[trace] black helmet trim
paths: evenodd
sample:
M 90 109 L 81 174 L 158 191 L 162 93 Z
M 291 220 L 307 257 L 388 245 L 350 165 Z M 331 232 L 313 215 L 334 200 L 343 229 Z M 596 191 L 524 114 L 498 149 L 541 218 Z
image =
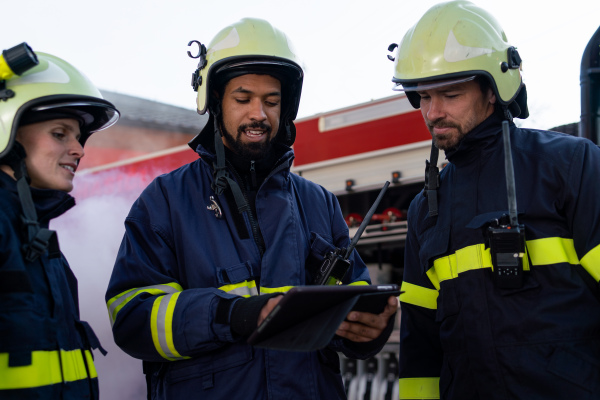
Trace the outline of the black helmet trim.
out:
M 407 92 L 414 91 L 419 91 L 432 89 L 442 87 L 453 85 L 470 81 L 474 80 L 476 77 L 476 75 L 470 75 L 472 76 L 461 77 L 453 79 L 447 79 L 431 81 L 426 82 L 422 81 L 410 83 L 405 82 L 403 83 L 396 83 L 396 88 L 401 85 L 402 89 L 395 89 L 395 90 Z
M 260 74 L 271 75 L 280 81 L 282 89 L 282 107 L 278 132 L 274 140 L 290 146 L 295 142 L 296 131 L 293 121 L 296 117 L 299 106 L 304 73 L 297 64 L 287 59 L 273 56 L 243 55 L 223 59 L 213 64 L 207 74 L 206 90 L 209 94 L 207 104 L 210 116 L 208 122 L 203 129 L 188 145 L 194 149 L 201 140 L 200 136 L 209 135 L 211 139 L 213 130 L 211 120 L 220 113 L 220 103 L 211 92 L 222 88 L 230 80 L 238 76 L 249 74 Z M 199 115 L 204 113 L 198 111 Z
M 15 114 L 11 130 L 11 136 L 10 141 L 13 142 L 16 137 L 17 131 L 21 125 L 21 120 L 25 114 L 33 110 L 68 109 L 68 112 L 76 112 L 81 116 L 85 116 L 84 121 L 87 119 L 92 122 L 81 127 L 81 133 L 80 142 L 82 147 L 91 134 L 100 130 L 107 128 L 117 122 L 120 115 L 118 111 L 112 103 L 100 98 L 90 96 L 67 94 L 60 94 L 36 98 L 31 100 L 21 106 Z M 10 150 L 12 146 L 10 142 L 5 150 L 0 153 L 0 158 L 4 157 Z
M 212 65 L 211 65 L 207 75 L 209 81 L 214 78 L 214 75 L 224 70 L 231 68 L 243 66 L 248 67 L 248 69 L 252 69 L 252 67 L 264 66 L 266 67 L 275 68 L 275 72 L 280 69 L 285 69 L 294 71 L 296 76 L 295 79 L 301 82 L 303 78 L 303 70 L 298 64 L 288 59 L 275 56 L 271 56 L 247 54 L 230 57 L 217 61 Z M 291 74 L 290 77 L 294 77 Z
M 419 84 L 425 84 L 440 81 L 447 81 L 454 80 L 456 84 L 461 81 L 461 78 L 476 76 L 483 76 L 487 78 L 498 102 L 503 106 L 509 106 L 517 99 L 524 98 L 518 94 L 525 88 L 522 80 L 520 89 L 516 92 L 512 98 L 505 102 L 501 98 L 492 75 L 488 72 L 483 70 L 473 70 L 471 71 L 463 71 L 455 73 L 428 77 L 424 79 L 419 79 L 405 80 L 394 78 L 391 80 L 398 85 L 405 85 L 410 88 L 414 88 Z M 406 93 L 409 100 L 414 108 L 419 109 L 420 100 L 414 91 L 408 90 Z M 526 104 L 519 104 L 519 106 L 522 110 L 527 108 Z
M 283 121 L 284 119 L 295 120 L 299 106 L 303 77 L 303 72 L 301 67 L 287 59 L 272 56 L 242 55 L 241 56 L 231 57 L 215 62 L 208 71 L 207 88 L 209 99 L 213 98 L 211 91 L 220 87 L 235 77 L 247 74 L 265 74 L 270 75 L 276 78 L 280 81 L 285 98 L 281 116 Z
M 255 66 L 259 66 L 274 67 L 278 69 L 282 67 L 291 69 L 297 71 L 297 79 L 302 79 L 303 75 L 302 69 L 296 64 L 286 59 L 273 57 L 267 57 L 263 58 L 255 56 L 249 59 L 245 56 L 239 56 L 239 58 L 246 59 L 235 62 L 230 62 L 238 57 L 226 59 L 216 63 L 213 67 L 218 69 L 213 73 L 218 74 L 227 69 L 239 67 L 250 67 L 250 69 Z M 224 62 L 226 65 L 221 66 Z
M 32 107 L 28 112 L 38 112 L 42 113 L 55 111 L 60 112 L 71 113 L 78 117 L 83 123 L 82 128 L 91 133 L 110 127 L 117 122 L 119 114 L 112 104 L 98 101 L 91 101 L 87 102 L 74 100 L 76 101 L 72 101 L 48 104 Z

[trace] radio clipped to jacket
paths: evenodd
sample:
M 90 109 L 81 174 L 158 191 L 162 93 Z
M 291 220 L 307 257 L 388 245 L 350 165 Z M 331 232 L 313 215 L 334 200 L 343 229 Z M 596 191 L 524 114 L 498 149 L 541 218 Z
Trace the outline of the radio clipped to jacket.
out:
M 522 287 L 524 282 L 523 258 L 525 254 L 525 226 L 518 223 L 514 172 L 511 151 L 508 121 L 503 121 L 502 126 L 504 144 L 506 177 L 508 197 L 509 214 L 491 221 L 487 233 L 491 254 L 495 283 L 497 287 L 510 289 Z
M 493 220 L 488 230 L 488 235 L 496 285 L 501 288 L 520 288 L 523 284 L 523 259 L 525 252 L 525 237 L 523 225 L 511 226 L 508 215 L 504 215 L 499 219 Z
M 341 285 L 344 277 L 349 269 L 351 265 L 348 259 L 354 248 L 358 242 L 363 232 L 370 221 L 383 196 L 389 185 L 389 181 L 386 181 L 377 198 L 362 222 L 354 236 L 351 242 L 347 248 L 337 248 L 325 255 L 323 262 L 317 271 L 313 283 L 315 285 Z

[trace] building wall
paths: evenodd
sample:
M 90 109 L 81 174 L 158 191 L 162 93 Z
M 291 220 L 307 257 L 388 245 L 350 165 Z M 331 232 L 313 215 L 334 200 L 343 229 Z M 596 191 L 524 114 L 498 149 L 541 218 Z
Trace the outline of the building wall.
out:
M 127 126 L 123 124 L 117 123 L 117 124 L 105 130 L 92 135 L 86 143 L 85 150 L 85 155 L 80 163 L 79 170 L 86 169 L 125 160 L 174 147 L 187 144 L 195 135 L 193 134 L 157 129 Z

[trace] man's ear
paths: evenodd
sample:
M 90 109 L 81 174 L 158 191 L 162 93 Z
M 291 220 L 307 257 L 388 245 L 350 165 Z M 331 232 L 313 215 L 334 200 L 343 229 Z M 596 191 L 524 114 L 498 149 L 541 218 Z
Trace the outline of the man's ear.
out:
M 222 99 L 220 93 L 216 90 L 213 89 L 211 99 L 212 105 L 218 105 L 220 109 L 220 104 L 222 101 Z
M 209 111 L 216 117 L 221 114 L 221 104 L 222 102 L 221 97 L 218 91 L 216 90 L 212 90 L 212 96 L 210 96 L 209 103 L 208 102 Z
M 492 89 L 490 88 L 488 88 L 488 92 L 487 97 L 490 104 L 495 105 L 496 103 L 496 96 Z

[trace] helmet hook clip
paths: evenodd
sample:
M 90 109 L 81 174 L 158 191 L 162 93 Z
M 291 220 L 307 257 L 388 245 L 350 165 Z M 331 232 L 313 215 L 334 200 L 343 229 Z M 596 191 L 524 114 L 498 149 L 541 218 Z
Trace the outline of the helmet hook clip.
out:
M 394 51 L 398 46 L 398 44 L 397 43 L 393 43 L 388 46 L 388 51 L 393 53 Z M 391 56 L 392 55 L 387 55 L 387 58 L 391 61 L 395 61 L 395 57 Z
M 510 69 L 517 69 L 521 66 L 522 60 L 516 48 L 512 46 L 507 49 L 507 61 L 501 63 L 501 69 L 503 73 L 507 72 Z
M 205 45 L 201 44 L 198 40 L 193 40 L 188 43 L 188 47 L 195 43 L 198 45 L 198 52 L 196 55 L 192 55 L 190 51 L 187 51 L 188 56 L 195 59 L 199 57 L 199 62 L 197 68 L 192 75 L 192 79 L 191 84 L 194 90 L 197 91 L 199 86 L 202 84 L 202 77 L 200 76 L 200 72 L 207 64 L 206 56 L 207 52 Z
M 14 91 L 10 89 L 6 89 L 6 81 L 4 80 L 0 80 L 0 101 L 6 101 L 10 98 L 14 97 L 15 93 Z

